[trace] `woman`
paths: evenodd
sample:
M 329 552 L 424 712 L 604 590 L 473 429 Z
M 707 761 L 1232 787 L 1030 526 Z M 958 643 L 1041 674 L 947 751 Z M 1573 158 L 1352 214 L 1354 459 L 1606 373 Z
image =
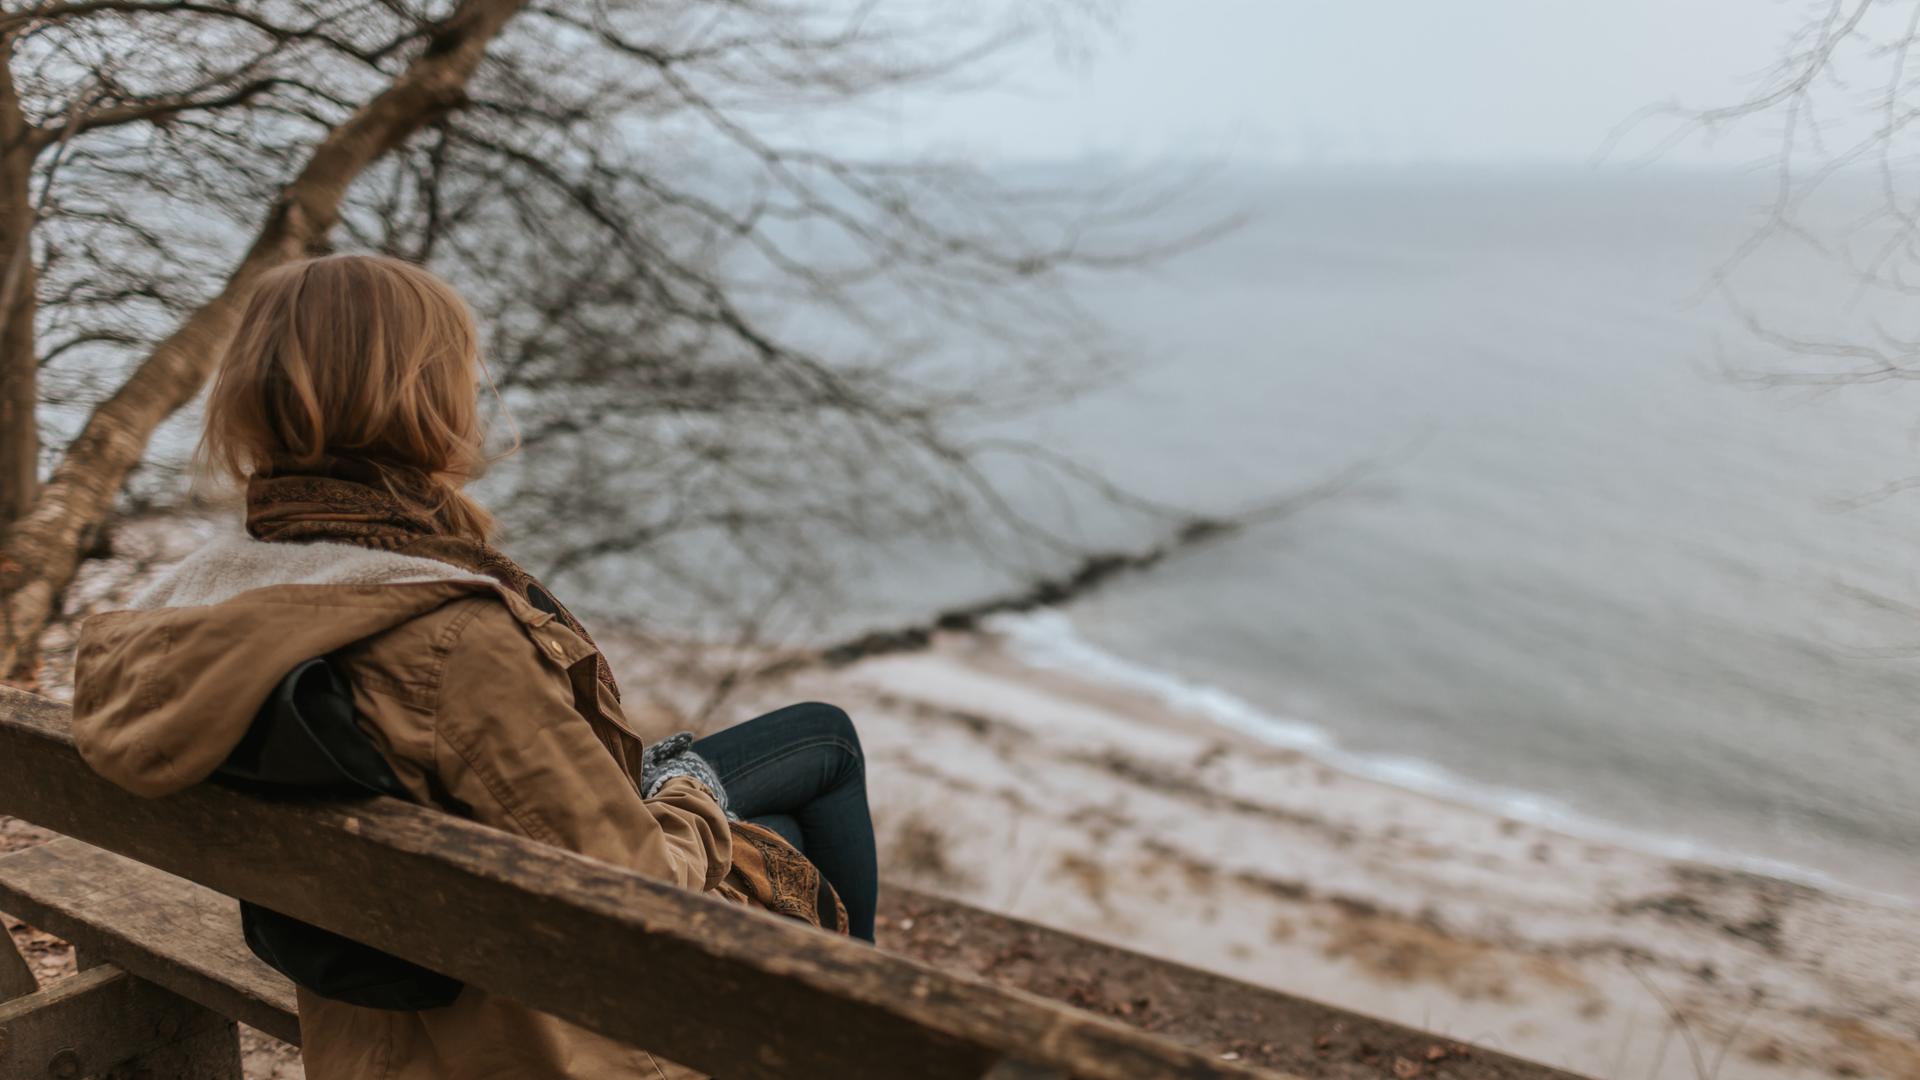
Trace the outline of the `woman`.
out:
M 202 450 L 207 462 L 246 484 L 246 535 L 208 544 L 170 571 L 127 610 L 94 617 L 83 628 L 76 672 L 75 737 L 85 758 L 104 776 L 141 795 L 161 795 L 204 780 L 227 759 L 276 683 L 298 664 L 324 655 L 346 676 L 362 728 L 414 800 L 671 882 L 871 939 L 876 888 L 860 743 L 844 713 L 823 704 L 796 705 L 694 743 L 685 732 L 644 748 L 622 713 L 618 685 L 584 627 L 522 568 L 486 542 L 491 519 L 461 488 L 483 465 L 477 338 L 467 307 L 443 280 L 397 259 L 333 255 L 278 268 L 259 280 L 208 398 Z M 300 991 L 303 1056 L 311 1079 L 666 1076 L 662 1062 L 584 1030 L 469 987 L 450 1006 L 411 1013 L 365 1009 Z

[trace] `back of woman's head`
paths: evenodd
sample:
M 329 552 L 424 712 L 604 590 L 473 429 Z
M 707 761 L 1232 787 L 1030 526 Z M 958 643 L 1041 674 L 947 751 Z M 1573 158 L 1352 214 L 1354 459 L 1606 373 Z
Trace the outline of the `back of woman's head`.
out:
M 319 465 L 325 458 L 359 458 L 384 470 L 429 480 L 438 491 L 440 516 L 451 530 L 483 538 L 491 525 L 486 513 L 458 490 L 485 462 L 477 396 L 480 372 L 477 336 L 468 307 L 448 283 L 420 267 L 390 257 L 334 255 L 292 263 L 264 273 L 255 287 L 210 392 L 200 453 L 205 464 L 234 478 Z

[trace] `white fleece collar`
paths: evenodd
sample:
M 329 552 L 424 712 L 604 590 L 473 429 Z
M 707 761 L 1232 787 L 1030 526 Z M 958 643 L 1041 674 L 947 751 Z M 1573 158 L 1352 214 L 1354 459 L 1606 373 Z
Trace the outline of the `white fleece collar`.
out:
M 253 589 L 286 584 L 358 586 L 453 580 L 493 584 L 492 579 L 444 562 L 334 542 L 268 543 L 237 533 L 216 538 L 170 568 L 132 600 L 130 608 L 143 610 L 214 605 Z

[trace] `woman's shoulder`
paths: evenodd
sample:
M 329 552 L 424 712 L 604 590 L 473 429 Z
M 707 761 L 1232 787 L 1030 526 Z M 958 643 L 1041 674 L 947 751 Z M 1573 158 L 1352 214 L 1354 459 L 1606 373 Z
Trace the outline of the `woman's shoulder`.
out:
M 488 647 L 501 641 L 525 641 L 526 630 L 502 596 L 491 590 L 478 590 L 451 599 L 391 627 L 361 643 L 360 648 L 367 653 L 391 657 L 422 670 L 436 668 L 463 650 Z
M 347 665 L 350 679 L 360 688 L 380 696 L 393 697 L 430 712 L 436 708 L 450 668 L 464 666 L 469 654 L 477 650 L 488 654 L 487 662 L 510 672 L 509 650 L 501 645 L 522 633 L 504 601 L 488 592 L 475 592 L 453 598 L 356 642 L 334 655 Z M 522 644 L 519 651 L 530 653 Z
M 438 686 L 451 677 L 492 681 L 495 676 L 517 673 L 523 677 L 556 676 L 565 684 L 565 672 L 596 654 L 595 646 L 556 619 L 502 588 L 473 592 L 425 612 L 363 643 L 364 651 L 389 666 L 418 673 L 423 681 Z

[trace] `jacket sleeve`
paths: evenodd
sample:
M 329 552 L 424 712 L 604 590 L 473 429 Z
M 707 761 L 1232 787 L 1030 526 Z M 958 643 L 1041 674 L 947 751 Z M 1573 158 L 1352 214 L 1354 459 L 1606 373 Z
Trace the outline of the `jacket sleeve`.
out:
M 445 793 L 468 808 L 466 816 L 493 826 L 610 862 L 697 892 L 716 886 L 730 868 L 730 832 L 723 812 L 702 784 L 682 777 L 668 782 L 655 799 L 644 800 L 577 710 L 566 670 L 544 658 L 517 620 L 494 600 L 473 600 L 449 629 L 435 715 L 434 772 Z

